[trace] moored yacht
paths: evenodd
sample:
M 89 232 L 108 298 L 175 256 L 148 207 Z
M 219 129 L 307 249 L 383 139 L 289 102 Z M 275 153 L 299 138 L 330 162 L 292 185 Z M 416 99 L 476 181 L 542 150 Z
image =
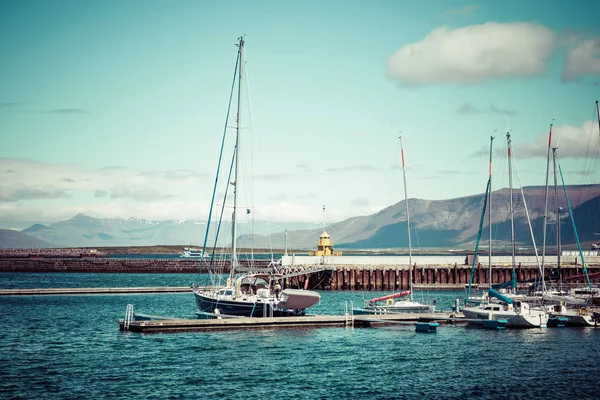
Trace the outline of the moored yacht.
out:
M 206 253 L 201 249 L 194 248 L 190 247 L 187 247 L 183 249 L 183 250 L 180 254 L 181 259 L 182 258 L 204 258 L 206 257 Z

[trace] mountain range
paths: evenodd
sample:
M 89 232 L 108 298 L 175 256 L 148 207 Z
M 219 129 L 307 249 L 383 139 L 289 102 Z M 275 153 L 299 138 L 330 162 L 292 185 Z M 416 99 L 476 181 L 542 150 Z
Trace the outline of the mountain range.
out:
M 101 247 L 105 246 L 202 245 L 206 229 L 206 221 L 152 221 L 132 218 L 126 219 L 99 219 L 79 214 L 71 219 L 47 225 L 35 224 L 21 232 L 20 240 L 11 242 L 7 237 L 14 237 L 16 231 L 4 230 L 0 232 L 0 247 Z M 480 223 L 484 194 L 445 200 L 409 199 L 411 234 L 413 248 L 454 248 L 473 249 Z M 325 227 L 339 249 L 408 249 L 406 204 L 402 201 L 371 215 L 354 217 Z M 280 223 L 255 220 L 252 232 L 249 224 L 239 224 L 239 246 L 244 247 L 283 249 L 286 245 L 294 249 L 314 249 L 323 228 L 318 223 Z M 600 241 L 600 184 L 568 186 L 567 190 L 580 240 L 586 249 L 594 242 Z M 509 207 L 510 198 L 508 188 L 493 191 L 492 228 L 493 247 L 500 249 L 511 243 L 511 229 Z M 545 202 L 545 188 L 540 186 L 522 188 L 538 248 L 542 240 L 542 231 Z M 515 230 L 515 241 L 519 246 L 532 247 L 532 241 L 522 196 L 515 190 L 513 194 Z M 560 214 L 561 242 L 567 246 L 573 246 L 576 241 L 564 195 L 561 189 L 558 198 L 563 210 Z M 556 218 L 554 194 L 550 189 L 548 200 L 547 245 L 556 246 Z M 230 245 L 230 222 L 225 222 L 221 225 L 218 246 Z M 488 218 L 486 214 L 481 237 L 482 246 L 486 246 L 488 238 Z M 30 245 L 24 245 L 28 237 L 42 242 L 32 241 Z M 215 229 L 211 228 L 210 233 L 214 236 Z

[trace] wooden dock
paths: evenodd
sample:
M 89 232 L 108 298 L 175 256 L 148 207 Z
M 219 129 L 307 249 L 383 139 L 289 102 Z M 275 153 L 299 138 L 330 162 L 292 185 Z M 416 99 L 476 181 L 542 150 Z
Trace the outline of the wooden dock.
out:
M 442 312 L 429 314 L 403 313 L 382 315 L 361 315 L 352 317 L 351 315 L 332 316 L 328 315 L 315 315 L 295 317 L 251 318 L 247 317 L 241 318 L 207 319 L 181 319 L 177 318 L 171 319 L 145 320 L 131 320 L 127 324 L 125 320 L 118 320 L 120 330 L 127 330 L 132 332 L 149 333 L 158 333 L 190 331 L 226 330 L 247 329 L 288 328 L 311 328 L 331 326 L 336 327 L 352 326 L 359 327 L 366 327 L 376 324 L 392 324 L 403 323 L 410 325 L 425 321 L 432 321 L 452 323 L 460 322 L 461 313 Z
M 45 295 L 99 295 L 108 294 L 112 295 L 117 294 L 146 294 L 169 293 L 184 293 L 191 292 L 192 288 L 188 286 L 182 287 L 128 287 L 96 288 L 42 288 L 20 289 L 0 289 L 0 296 L 22 296 Z

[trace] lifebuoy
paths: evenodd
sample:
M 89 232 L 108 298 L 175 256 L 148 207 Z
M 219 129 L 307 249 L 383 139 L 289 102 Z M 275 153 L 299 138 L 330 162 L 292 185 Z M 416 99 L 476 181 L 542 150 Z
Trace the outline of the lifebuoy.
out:
M 386 300 L 386 304 L 387 306 L 391 306 L 395 304 L 394 299 L 390 298 Z

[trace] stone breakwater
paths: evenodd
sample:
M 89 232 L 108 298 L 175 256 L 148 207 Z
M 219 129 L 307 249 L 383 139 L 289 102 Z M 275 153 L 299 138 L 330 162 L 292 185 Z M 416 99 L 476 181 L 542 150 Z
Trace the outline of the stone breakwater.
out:
M 76 273 L 184 273 L 195 274 L 200 271 L 200 261 L 185 259 L 129 259 L 107 258 L 9 258 L 0 258 L 0 272 L 53 272 Z M 229 272 L 230 264 L 228 260 L 219 260 L 212 263 L 213 270 L 223 271 L 225 273 Z M 242 268 L 266 268 L 270 261 L 255 261 L 251 264 L 244 261 L 239 262 Z M 204 261 L 203 272 L 207 272 L 210 262 Z
M 326 269 L 304 275 L 302 266 L 293 267 L 277 266 L 279 273 L 296 275 L 283 280 L 283 286 L 288 287 L 321 290 L 344 290 L 389 291 L 405 290 L 409 288 L 410 269 L 405 265 L 392 266 L 370 265 L 346 265 L 342 266 L 328 265 Z M 72 273 L 170 273 L 197 274 L 200 268 L 200 260 L 174 259 L 141 259 L 87 258 L 16 258 L 0 257 L 0 272 L 49 272 Z M 451 266 L 438 266 L 426 265 L 413 267 L 414 284 L 437 289 L 452 289 L 461 288 L 469 282 L 471 269 L 469 265 L 455 264 Z M 564 280 L 574 284 L 584 282 L 582 266 L 571 265 L 562 267 L 562 275 Z M 520 265 L 516 268 L 517 280 L 522 283 L 534 281 L 538 273 L 537 266 Z M 492 267 L 492 284 L 506 282 L 511 279 L 512 267 L 504 265 Z M 477 265 L 474 272 L 473 285 L 488 285 L 488 268 L 484 265 Z M 270 260 L 259 260 L 252 263 L 241 259 L 240 266 L 247 270 L 269 268 Z M 220 260 L 213 263 L 213 270 L 229 272 L 229 260 Z M 598 279 L 600 272 L 600 265 L 588 266 L 589 275 Z M 201 272 L 207 272 L 210 263 L 206 260 Z M 548 268 L 548 274 L 552 273 L 552 268 Z

